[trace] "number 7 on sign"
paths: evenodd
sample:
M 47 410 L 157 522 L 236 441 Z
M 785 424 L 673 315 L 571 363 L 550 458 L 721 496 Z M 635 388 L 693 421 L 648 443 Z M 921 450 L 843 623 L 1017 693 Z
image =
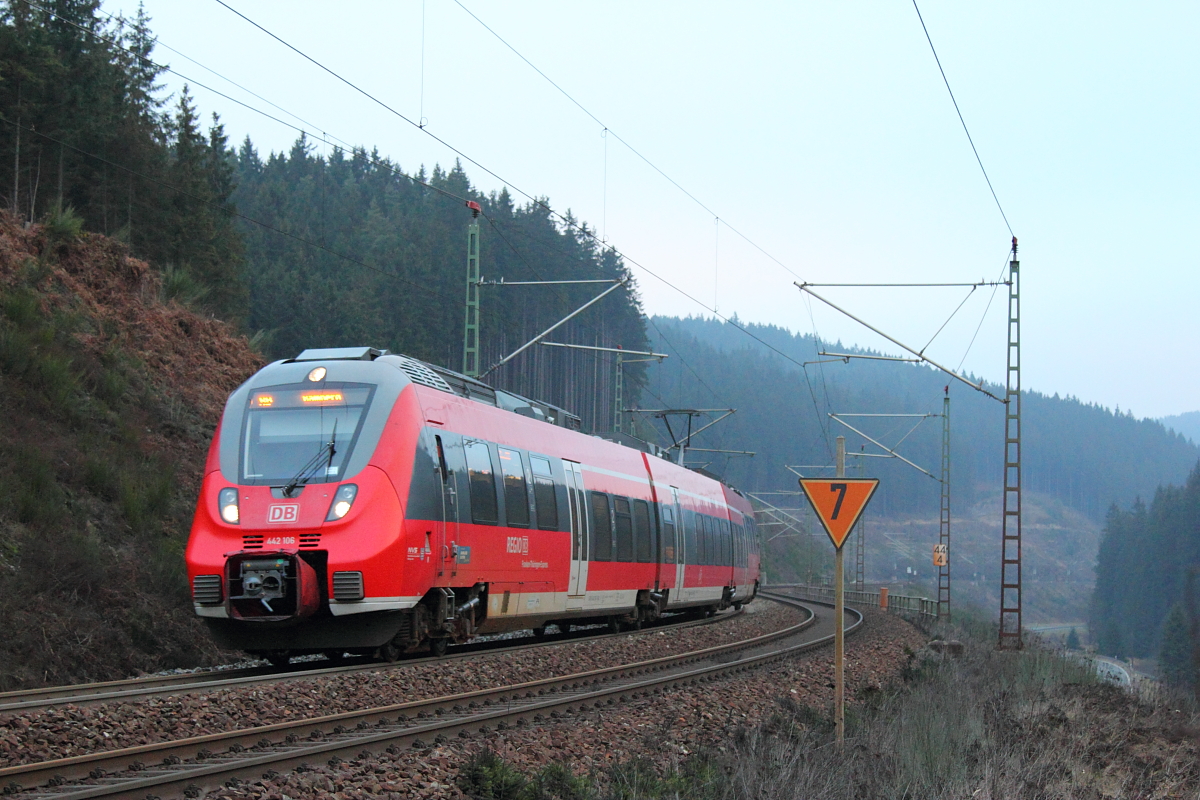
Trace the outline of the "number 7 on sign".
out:
M 878 479 L 866 479 L 840 478 L 832 480 L 801 478 L 799 483 L 835 547 L 840 549 L 878 486 Z
M 830 492 L 838 492 L 838 496 L 831 516 L 831 520 L 837 520 L 839 516 L 845 497 L 847 489 L 847 484 L 843 483 L 835 483 L 830 485 Z

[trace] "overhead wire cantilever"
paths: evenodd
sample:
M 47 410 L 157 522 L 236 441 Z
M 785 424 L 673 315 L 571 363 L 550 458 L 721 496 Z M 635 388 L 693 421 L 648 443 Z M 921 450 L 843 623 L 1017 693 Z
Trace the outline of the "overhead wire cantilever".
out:
M 926 356 L 921 352 L 910 347 L 818 294 L 810 289 L 814 284 L 803 282 L 793 282 L 799 289 L 817 299 L 874 332 L 925 362 L 993 399 L 1003 403 L 1008 401 L 997 396 L 983 387 L 982 380 L 975 383 L 951 369 L 942 365 Z
M 490 367 L 478 377 L 484 377 L 510 361 L 530 347 L 538 343 L 547 335 L 612 292 L 626 285 L 626 280 L 621 280 L 558 321 L 541 333 Z
M 932 478 L 937 479 L 935 475 L 906 458 L 890 448 L 841 419 L 840 416 L 868 416 L 866 415 L 842 415 L 831 413 L 828 416 L 886 452 L 892 457 L 896 458 Z M 870 415 L 874 416 L 919 416 L 923 419 L 938 415 L 932 414 L 925 415 Z

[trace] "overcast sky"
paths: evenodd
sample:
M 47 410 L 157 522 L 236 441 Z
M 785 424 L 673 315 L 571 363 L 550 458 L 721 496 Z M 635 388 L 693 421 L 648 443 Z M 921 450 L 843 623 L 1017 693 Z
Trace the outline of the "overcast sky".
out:
M 465 163 L 476 186 L 539 196 L 589 222 L 633 262 L 648 313 L 730 315 L 896 353 L 897 348 L 801 292 L 792 283 L 965 282 L 1001 277 L 1011 237 L 967 141 L 911 2 L 531 2 L 226 0 L 233 7 L 384 102 L 498 176 Z M 1021 245 L 1023 386 L 1154 417 L 1200 409 L 1195 351 L 1200 335 L 1198 186 L 1200 3 L 969 3 L 923 0 L 920 9 L 1001 205 Z M 160 43 L 157 56 L 185 75 L 316 133 L 319 151 L 341 141 L 377 148 L 409 171 L 457 158 L 449 148 L 351 89 L 212 0 L 144 0 Z M 898 339 L 920 350 L 967 295 L 967 290 L 830 288 L 816 291 Z M 927 350 L 929 357 L 999 382 L 1005 378 L 1004 288 L 983 317 L 993 290 L 977 289 Z M 263 153 L 288 148 L 298 132 L 192 84 L 200 110 L 220 114 L 233 141 L 249 134 Z M 575 99 L 575 105 L 463 9 L 469 9 Z M 299 122 L 205 70 L 212 69 L 304 120 Z M 104 0 L 107 12 L 133 11 L 134 1 Z M 177 92 L 184 80 L 167 74 L 167 89 Z

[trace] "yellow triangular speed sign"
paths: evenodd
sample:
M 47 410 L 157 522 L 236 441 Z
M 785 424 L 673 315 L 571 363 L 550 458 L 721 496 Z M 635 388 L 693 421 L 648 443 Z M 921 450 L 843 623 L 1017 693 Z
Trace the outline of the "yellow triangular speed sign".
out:
M 852 478 L 814 479 L 801 478 L 799 483 L 835 547 L 840 549 L 878 486 L 879 479 Z

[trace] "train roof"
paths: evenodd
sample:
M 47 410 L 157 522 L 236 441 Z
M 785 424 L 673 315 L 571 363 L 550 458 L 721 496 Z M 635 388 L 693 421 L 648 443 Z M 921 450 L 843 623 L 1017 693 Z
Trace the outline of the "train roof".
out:
M 514 413 L 582 433 L 582 419 L 560 407 L 492 387 L 475 378 L 454 371 L 444 367 L 401 354 L 392 354 L 388 350 L 362 346 L 358 347 L 307 349 L 285 363 L 337 360 L 368 361 L 384 358 L 400 367 L 413 383 L 503 409 Z M 670 461 L 669 451 L 654 444 L 625 433 L 612 432 L 593 434 L 600 438 Z M 740 495 L 740 491 L 726 483 L 722 478 L 701 467 L 688 467 L 693 471 L 728 486 Z

